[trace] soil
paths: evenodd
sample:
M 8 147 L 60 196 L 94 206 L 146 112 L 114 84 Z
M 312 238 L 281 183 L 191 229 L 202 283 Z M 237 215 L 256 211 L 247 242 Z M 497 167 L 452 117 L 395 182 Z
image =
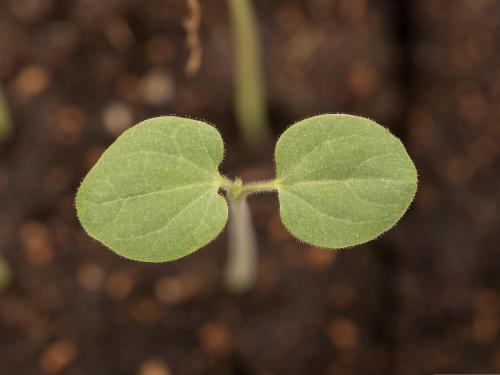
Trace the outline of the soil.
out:
M 222 286 L 227 234 L 191 256 L 168 264 L 144 264 L 123 260 L 86 235 L 76 219 L 73 201 L 77 185 L 105 148 L 125 129 L 144 118 L 171 113 L 207 120 L 219 127 L 227 147 L 222 173 L 248 180 L 273 177 L 272 147 L 263 145 L 255 154 L 240 139 L 232 111 L 231 36 L 224 2 L 203 2 L 200 34 L 203 58 L 199 73 L 192 79 L 184 74 L 188 53 L 182 21 L 189 15 L 184 1 L 165 0 L 0 0 L 0 79 L 10 106 L 15 130 L 0 150 L 0 253 L 10 267 L 11 283 L 0 295 L 0 374 L 141 374 L 407 374 L 500 372 L 500 157 L 500 3 L 490 0 L 421 0 L 404 1 L 332 0 L 256 0 L 267 80 L 269 108 L 274 139 L 291 123 L 317 113 L 344 112 L 371 117 L 402 138 L 419 170 L 419 192 L 411 208 L 395 229 L 368 244 L 341 251 L 318 250 L 295 241 L 281 226 L 276 196 L 261 194 L 250 199 L 260 247 L 259 276 L 255 289 L 241 297 L 228 294 Z

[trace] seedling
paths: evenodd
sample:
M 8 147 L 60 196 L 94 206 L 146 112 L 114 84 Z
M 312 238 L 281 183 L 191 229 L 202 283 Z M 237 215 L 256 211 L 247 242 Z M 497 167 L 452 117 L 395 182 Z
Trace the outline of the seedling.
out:
M 230 235 L 234 247 L 243 255 L 245 246 L 251 248 L 254 240 L 248 229 L 250 220 L 246 203 L 247 195 L 263 192 L 278 192 L 281 219 L 286 229 L 300 241 L 320 247 L 336 249 L 353 246 L 372 240 L 393 226 L 403 215 L 413 198 L 417 187 L 417 172 L 402 143 L 385 128 L 366 118 L 340 114 L 327 114 L 309 118 L 289 127 L 278 140 L 275 150 L 276 178 L 269 181 L 244 183 L 239 177 L 233 180 L 221 175 L 218 169 L 224 155 L 223 141 L 218 131 L 207 123 L 179 117 L 159 117 L 144 121 L 124 132 L 104 153 L 82 182 L 76 197 L 76 207 L 81 223 L 88 233 L 120 255 L 130 259 L 147 262 L 164 262 L 187 256 L 210 242 L 221 233 L 228 220 L 228 203 L 233 214 Z M 246 259 L 252 263 L 252 257 L 247 254 Z

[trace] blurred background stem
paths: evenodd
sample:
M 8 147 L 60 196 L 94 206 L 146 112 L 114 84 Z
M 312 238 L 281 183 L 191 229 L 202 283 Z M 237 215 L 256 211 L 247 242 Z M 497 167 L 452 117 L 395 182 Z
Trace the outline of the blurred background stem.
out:
M 11 119 L 6 100 L 4 96 L 2 89 L 0 85 L 0 142 L 4 141 L 10 135 L 11 131 Z M 0 253 L 0 292 L 4 290 L 8 286 L 10 279 L 10 268 L 8 264 Z
M 0 85 L 0 141 L 4 140 L 5 139 L 10 135 L 11 131 L 11 120 L 6 100 L 2 89 Z
M 265 96 L 264 81 L 259 40 L 255 15 L 252 7 L 251 0 L 228 0 L 233 36 L 234 62 L 234 80 L 235 88 L 234 101 L 236 118 L 242 135 L 247 144 L 254 149 L 260 146 L 262 142 L 266 142 L 270 137 Z
M 8 264 L 1 254 L 0 256 L 0 292 L 7 288 L 10 282 L 11 276 L 10 268 Z

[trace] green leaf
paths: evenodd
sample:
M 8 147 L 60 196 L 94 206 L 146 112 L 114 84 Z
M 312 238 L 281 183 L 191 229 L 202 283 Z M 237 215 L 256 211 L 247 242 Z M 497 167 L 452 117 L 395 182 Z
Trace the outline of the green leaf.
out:
M 363 243 L 375 238 L 393 226 L 402 216 L 410 204 L 415 194 L 417 186 L 417 172 L 402 143 L 387 130 L 374 122 L 360 117 L 338 114 L 330 114 L 313 117 L 302 121 L 290 127 L 278 140 L 275 152 L 278 191 L 281 217 L 284 225 L 295 237 L 309 244 L 329 248 L 341 248 Z
M 82 225 L 89 234 L 122 256 L 139 261 L 154 262 L 168 261 L 188 255 L 213 240 L 226 225 L 228 212 L 226 201 L 218 192 L 222 179 L 217 169 L 223 157 L 224 150 L 221 136 L 215 128 L 203 122 L 177 117 L 159 117 L 144 121 L 123 133 L 105 152 L 83 181 L 77 194 L 76 203 L 78 215 Z

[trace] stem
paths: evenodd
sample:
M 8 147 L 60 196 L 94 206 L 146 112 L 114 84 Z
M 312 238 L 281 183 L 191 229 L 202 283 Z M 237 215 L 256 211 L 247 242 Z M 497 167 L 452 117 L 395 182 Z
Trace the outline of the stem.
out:
M 257 264 L 257 248 L 255 235 L 247 200 L 244 198 L 236 201 L 230 200 L 229 209 L 230 216 L 229 227 L 229 250 L 226 268 L 225 281 L 227 289 L 234 293 L 242 293 L 252 288 L 255 284 Z
M 5 139 L 10 135 L 11 129 L 11 120 L 6 101 L 1 88 L 0 86 L 0 141 L 1 141 Z
M 235 201 L 246 198 L 250 194 L 262 192 L 267 192 L 274 191 L 278 189 L 278 184 L 276 180 L 262 181 L 256 182 L 252 182 L 244 184 L 240 178 L 237 178 L 233 181 L 225 178 L 220 186 L 226 191 L 228 196 L 231 200 Z
M 0 254 L 0 292 L 7 288 L 10 282 L 11 276 L 10 268 L 8 264 L 4 258 Z
M 258 147 L 260 143 L 270 137 L 264 91 L 263 74 L 261 63 L 261 55 L 255 16 L 250 0 L 228 0 L 233 33 L 234 66 L 235 95 L 234 100 L 236 117 L 245 141 L 254 148 Z
M 232 181 L 222 176 L 221 186 L 226 192 L 226 196 L 229 203 L 229 250 L 226 268 L 225 282 L 228 290 L 235 293 L 241 293 L 247 291 L 252 288 L 255 283 L 257 264 L 257 246 L 255 234 L 246 197 L 250 194 L 260 192 L 277 190 L 278 184 L 277 180 L 255 182 L 244 184 L 239 177 Z

